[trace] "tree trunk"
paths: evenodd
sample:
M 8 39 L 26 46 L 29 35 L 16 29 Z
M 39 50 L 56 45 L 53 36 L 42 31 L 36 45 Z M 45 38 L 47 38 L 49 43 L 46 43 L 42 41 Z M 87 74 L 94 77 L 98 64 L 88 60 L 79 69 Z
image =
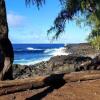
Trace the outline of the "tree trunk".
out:
M 100 79 L 100 71 L 84 71 L 82 72 L 73 72 L 69 74 L 55 74 L 47 77 L 41 76 L 33 78 L 32 77 L 30 78 L 22 79 L 14 80 L 0 81 L 0 96 L 3 95 L 9 94 L 10 93 L 14 93 L 19 91 L 23 91 L 26 90 L 39 88 L 42 87 L 40 88 L 47 86 L 55 87 L 56 88 L 60 86 L 62 86 L 66 83 L 81 81 L 94 80 Z
M 5 0 L 0 0 L 0 51 L 1 55 L 0 68 L 0 80 L 11 79 L 12 79 L 12 65 L 14 56 L 13 49 L 12 45 L 8 37 L 8 26 L 6 12 Z

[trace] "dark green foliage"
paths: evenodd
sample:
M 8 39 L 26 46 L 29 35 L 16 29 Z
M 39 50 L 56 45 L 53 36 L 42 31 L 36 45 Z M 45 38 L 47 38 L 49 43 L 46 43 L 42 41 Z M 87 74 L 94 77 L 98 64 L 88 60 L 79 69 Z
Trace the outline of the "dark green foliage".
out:
M 91 39 L 95 37 L 100 36 L 100 29 L 96 30 L 97 29 L 93 30 L 91 30 L 93 31 L 89 34 L 88 39 Z
M 45 0 L 25 0 L 26 5 L 30 5 L 31 4 L 36 5 L 39 9 L 41 5 L 42 6 L 44 3 L 45 5 Z M 64 4 L 65 0 L 58 0 L 62 6 Z
M 78 17 L 79 19 L 84 18 L 81 20 L 85 20 L 82 22 L 84 22 L 88 25 L 92 26 L 93 28 L 96 27 L 96 28 L 100 26 L 100 0 L 57 0 L 60 2 L 61 6 L 61 10 L 57 17 L 55 18 L 53 26 L 48 30 L 48 34 L 54 32 L 55 34 L 53 38 L 53 39 L 57 39 L 59 35 L 63 32 L 64 32 L 65 26 L 67 21 L 72 20 L 74 20 L 74 17 Z M 28 5 L 32 4 L 37 6 L 39 8 L 44 4 L 46 0 L 25 0 L 27 5 Z M 80 20 L 79 22 L 81 22 Z
M 77 16 L 79 17 L 80 16 L 82 17 L 83 15 L 85 19 L 89 21 L 87 21 L 88 24 L 92 23 L 90 17 L 91 17 L 92 13 L 93 14 L 96 16 L 97 16 L 96 13 L 98 11 L 96 7 L 97 7 L 97 2 L 94 1 L 96 0 L 64 0 L 64 4 L 61 6 L 63 6 L 63 10 L 62 8 L 61 11 L 58 15 L 54 21 L 54 26 L 51 27 L 48 31 L 48 33 L 51 33 L 52 31 L 56 32 L 55 36 L 53 37 L 57 39 L 59 35 L 63 32 L 64 32 L 66 21 L 70 20 L 74 20 L 74 17 Z M 89 18 L 90 20 L 88 20 Z
M 96 29 L 92 30 L 92 31 L 89 35 L 87 39 L 87 40 L 95 49 L 100 50 L 100 29 Z
M 45 0 L 25 0 L 26 4 L 26 5 L 30 5 L 31 4 L 36 5 L 39 9 L 40 7 L 41 6 L 45 3 Z
M 67 20 L 72 20 L 75 13 L 76 14 L 78 12 L 80 5 L 79 6 L 79 1 L 77 0 L 65 0 L 63 7 L 63 8 L 54 21 L 54 26 L 49 29 L 48 33 L 52 32 L 53 31 L 57 33 L 55 34 L 54 38 L 57 39 L 59 35 L 63 32 L 64 32 L 65 26 Z

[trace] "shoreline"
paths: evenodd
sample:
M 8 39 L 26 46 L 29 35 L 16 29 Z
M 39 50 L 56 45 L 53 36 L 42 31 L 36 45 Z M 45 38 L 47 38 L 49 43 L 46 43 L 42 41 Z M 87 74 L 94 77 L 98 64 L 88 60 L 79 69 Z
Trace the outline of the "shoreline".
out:
M 88 67 L 87 65 L 81 66 L 81 65 L 85 63 L 92 62 L 92 61 L 99 53 L 99 52 L 93 49 L 90 45 L 85 43 L 86 44 L 81 43 L 83 44 L 69 44 L 63 48 L 67 52 L 71 52 L 71 54 L 67 55 L 60 55 L 51 57 L 49 60 L 40 62 L 35 64 L 26 65 L 14 64 L 13 67 L 13 75 L 14 79 L 26 78 L 28 77 L 43 76 L 54 74 L 63 73 L 69 73 L 74 71 L 87 70 L 95 69 L 93 65 L 93 68 L 86 68 Z M 97 66 L 96 70 L 98 68 Z
M 14 63 L 17 64 L 23 64 L 21 65 L 29 64 L 27 65 L 32 64 L 43 61 L 44 59 L 44 61 L 49 60 L 49 58 L 53 56 L 55 52 L 56 54 L 56 50 L 58 50 L 58 48 L 63 47 L 64 47 L 64 44 L 15 44 L 17 45 L 13 45 L 15 57 L 14 58 Z
M 58 48 L 54 49 L 48 49 L 44 52 L 46 53 L 51 52 L 49 56 L 50 57 L 43 58 L 42 60 L 42 58 L 35 61 L 30 60 L 30 61 L 26 63 L 27 62 L 21 63 L 14 63 L 14 64 L 27 65 L 33 65 L 44 61 L 48 61 L 51 57 L 57 56 L 60 55 L 58 56 L 62 55 L 66 55 L 71 54 L 66 52 L 66 48 L 64 47 L 59 47 L 61 48 L 56 49 Z M 51 51 L 52 50 L 54 51 Z
M 37 61 L 32 61 L 32 60 L 26 63 L 27 62 L 23 63 L 13 63 L 15 64 L 24 65 L 28 65 L 28 66 L 32 65 L 46 61 L 50 60 L 50 58 L 57 56 L 66 55 L 66 56 L 71 54 L 83 56 L 87 56 L 93 58 L 99 54 L 99 51 L 97 51 L 93 48 L 87 43 L 74 43 L 72 44 L 68 44 L 63 47 L 57 48 L 59 49 L 53 49 L 55 50 L 51 52 L 51 56 L 41 59 L 35 60 Z

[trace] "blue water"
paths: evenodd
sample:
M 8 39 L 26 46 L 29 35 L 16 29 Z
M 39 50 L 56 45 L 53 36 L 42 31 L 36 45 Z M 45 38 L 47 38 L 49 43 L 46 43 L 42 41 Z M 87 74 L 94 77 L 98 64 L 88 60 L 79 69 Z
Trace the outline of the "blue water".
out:
M 56 53 L 56 50 L 62 47 L 64 47 L 64 44 L 13 44 L 14 52 L 14 64 L 34 64 L 42 61 L 46 61 L 47 60 L 51 58 L 49 57 L 52 57 L 54 53 L 55 51 Z

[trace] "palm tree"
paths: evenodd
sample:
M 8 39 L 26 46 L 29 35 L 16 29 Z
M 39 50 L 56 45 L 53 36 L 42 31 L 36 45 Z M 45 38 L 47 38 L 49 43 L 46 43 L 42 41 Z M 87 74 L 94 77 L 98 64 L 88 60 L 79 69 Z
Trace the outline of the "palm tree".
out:
M 61 3 L 62 7 L 60 12 L 54 21 L 54 23 L 53 27 L 52 27 L 48 30 L 48 34 L 49 33 L 53 31 L 55 31 L 56 34 L 55 34 L 54 38 L 57 38 L 60 34 L 60 33 L 64 31 L 66 22 L 68 20 L 73 20 L 74 16 L 80 15 L 80 13 L 84 15 L 88 20 L 91 16 L 92 15 L 96 15 L 94 16 L 98 18 L 99 20 L 100 16 L 100 13 L 98 15 L 98 12 L 100 12 L 100 10 L 100 9 L 98 10 L 98 9 L 100 6 L 100 1 L 98 0 L 57 0 Z M 12 79 L 12 65 L 14 57 L 14 55 L 12 45 L 8 37 L 8 26 L 7 22 L 6 11 L 5 0 L 0 0 L 0 49 L 2 57 L 2 59 L 0 63 L 0 80 L 7 79 L 7 78 Z M 39 9 L 45 2 L 45 0 L 25 0 L 26 4 L 26 5 L 30 5 L 31 4 L 36 5 Z M 88 21 L 90 21 L 89 19 Z

